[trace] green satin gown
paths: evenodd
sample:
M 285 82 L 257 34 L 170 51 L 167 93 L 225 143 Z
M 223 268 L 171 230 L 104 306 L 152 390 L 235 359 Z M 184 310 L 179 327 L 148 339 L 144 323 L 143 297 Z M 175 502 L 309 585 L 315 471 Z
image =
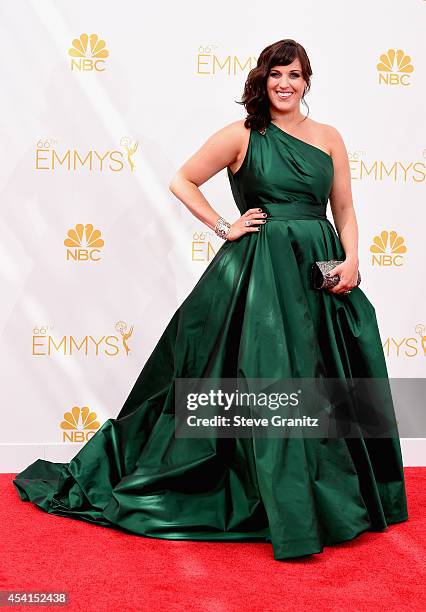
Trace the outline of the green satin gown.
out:
M 260 207 L 269 215 L 259 232 L 248 233 L 236 240 L 224 242 L 188 296 L 176 310 L 138 376 L 118 416 L 108 419 L 68 464 L 38 459 L 12 480 L 22 500 L 32 502 L 48 513 L 78 519 L 148 537 L 176 540 L 244 541 L 270 541 L 275 559 L 279 560 L 321 552 L 324 546 L 352 539 L 363 531 L 383 531 L 389 524 L 407 520 L 407 503 L 399 438 L 176 438 L 174 419 L 174 378 L 223 377 L 272 378 L 313 377 L 387 377 L 387 369 L 374 308 L 359 286 L 346 295 L 312 290 L 309 285 L 309 266 L 316 260 L 345 259 L 341 241 L 325 214 L 334 174 L 332 157 L 321 149 L 287 133 L 271 122 L 264 134 L 252 128 L 244 163 L 234 175 L 227 169 L 233 195 L 241 215 L 249 208 Z

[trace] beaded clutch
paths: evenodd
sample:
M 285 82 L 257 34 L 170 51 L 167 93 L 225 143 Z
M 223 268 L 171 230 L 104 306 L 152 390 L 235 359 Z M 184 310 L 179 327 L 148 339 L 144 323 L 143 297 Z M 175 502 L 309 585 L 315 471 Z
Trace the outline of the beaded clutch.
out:
M 313 289 L 318 289 L 318 290 L 331 288 L 338 284 L 340 277 L 339 273 L 328 277 L 325 275 L 344 260 L 327 260 L 325 261 L 317 261 L 312 264 L 311 269 L 311 284 Z M 360 272 L 358 271 L 357 287 L 360 284 L 361 278 Z

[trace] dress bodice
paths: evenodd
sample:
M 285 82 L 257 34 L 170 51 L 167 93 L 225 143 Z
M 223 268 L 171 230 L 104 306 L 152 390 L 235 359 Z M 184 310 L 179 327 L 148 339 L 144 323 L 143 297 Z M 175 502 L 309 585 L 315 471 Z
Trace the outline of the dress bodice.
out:
M 250 129 L 249 143 L 243 163 L 234 174 L 227 168 L 228 176 L 233 196 L 241 215 L 250 208 L 271 204 L 291 204 L 290 208 L 295 208 L 297 202 L 313 205 L 318 204 L 321 211 L 325 210 L 332 187 L 334 169 L 332 157 L 323 150 L 284 131 L 271 121 L 263 134 L 255 129 Z

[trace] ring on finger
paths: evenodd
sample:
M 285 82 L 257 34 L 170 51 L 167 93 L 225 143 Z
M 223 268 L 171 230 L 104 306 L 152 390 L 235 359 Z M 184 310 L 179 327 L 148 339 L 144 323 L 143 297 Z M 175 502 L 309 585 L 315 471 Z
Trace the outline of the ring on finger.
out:
M 244 223 L 245 226 L 249 226 L 251 225 L 251 221 L 250 220 L 246 220 Z

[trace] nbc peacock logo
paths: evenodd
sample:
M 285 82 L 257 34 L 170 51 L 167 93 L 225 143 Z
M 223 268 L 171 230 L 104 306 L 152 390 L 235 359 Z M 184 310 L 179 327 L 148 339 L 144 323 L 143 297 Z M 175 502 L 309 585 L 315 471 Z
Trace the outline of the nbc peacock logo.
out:
M 397 234 L 397 232 L 393 230 L 389 231 L 384 230 L 378 235 L 374 236 L 372 245 L 369 247 L 372 254 L 371 261 L 371 265 L 384 267 L 395 266 L 402 266 L 404 262 L 403 255 L 407 252 L 407 248 L 404 242 L 404 237 Z
M 101 237 L 101 231 L 97 229 L 91 224 L 85 224 L 78 223 L 75 227 L 68 230 L 67 237 L 64 241 L 64 246 L 67 247 L 66 252 L 66 260 L 77 262 L 99 262 L 101 258 L 101 250 L 104 246 L 104 241 Z
M 390 85 L 401 85 L 406 86 L 410 85 L 410 76 L 413 72 L 414 68 L 411 62 L 411 57 L 405 53 L 402 49 L 390 49 L 384 54 L 380 55 L 380 62 L 376 65 L 379 75 L 379 84 Z
M 90 34 L 82 33 L 80 37 L 73 40 L 71 48 L 68 49 L 68 54 L 71 58 L 71 70 L 85 71 L 105 71 L 105 59 L 109 57 L 109 52 L 106 47 L 106 43 L 96 34 Z
M 100 428 L 100 424 L 97 418 L 97 414 L 89 409 L 87 406 L 80 408 L 78 406 L 74 406 L 70 411 L 64 413 L 62 422 L 60 423 L 60 427 L 63 431 L 62 436 L 62 442 L 69 442 L 76 443 L 87 442 L 96 432 Z

